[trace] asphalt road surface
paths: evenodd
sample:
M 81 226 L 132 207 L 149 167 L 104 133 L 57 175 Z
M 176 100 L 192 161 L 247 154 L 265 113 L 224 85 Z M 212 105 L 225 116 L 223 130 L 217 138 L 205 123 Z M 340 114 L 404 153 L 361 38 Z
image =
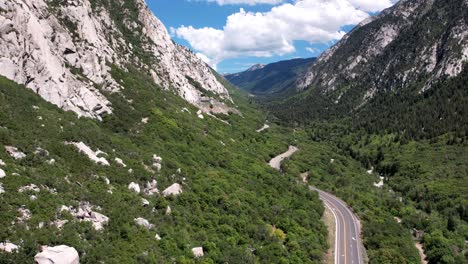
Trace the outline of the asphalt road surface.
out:
M 336 225 L 335 244 L 335 264 L 364 264 L 363 255 L 363 249 L 362 242 L 360 238 L 360 224 L 358 219 L 342 200 L 328 193 L 322 191 L 314 187 L 310 186 L 310 189 L 319 193 L 320 198 L 324 203 L 332 212 L 335 218 Z

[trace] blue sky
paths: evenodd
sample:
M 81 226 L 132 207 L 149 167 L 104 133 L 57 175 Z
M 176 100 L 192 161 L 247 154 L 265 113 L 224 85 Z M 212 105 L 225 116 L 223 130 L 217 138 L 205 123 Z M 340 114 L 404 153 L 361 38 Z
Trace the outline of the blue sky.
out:
M 149 7 L 164 24 L 170 33 L 174 41 L 191 48 L 220 73 L 229 73 L 242 71 L 255 64 L 260 63 L 264 64 L 286 59 L 314 57 L 319 55 L 327 48 L 341 38 L 344 33 L 349 31 L 358 23 L 370 15 L 375 13 L 390 5 L 392 0 L 147 0 Z M 256 2 L 272 2 L 272 4 L 257 4 Z

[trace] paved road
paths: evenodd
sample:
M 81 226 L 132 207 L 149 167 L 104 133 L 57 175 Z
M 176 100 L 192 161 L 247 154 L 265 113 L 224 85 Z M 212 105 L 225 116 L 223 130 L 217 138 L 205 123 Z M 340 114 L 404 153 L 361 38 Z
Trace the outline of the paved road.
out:
M 300 149 L 294 146 L 289 146 L 289 147 L 288 151 L 277 156 L 272 159 L 269 163 L 269 165 L 273 168 L 277 170 L 281 170 L 281 162 L 285 159 L 291 156 Z
M 336 225 L 335 248 L 335 264 L 364 264 L 362 253 L 363 248 L 360 236 L 360 226 L 359 221 L 344 202 L 338 198 L 332 195 L 322 191 L 314 187 L 310 186 L 310 189 L 319 193 L 320 198 L 324 203 L 332 212 L 335 218 Z

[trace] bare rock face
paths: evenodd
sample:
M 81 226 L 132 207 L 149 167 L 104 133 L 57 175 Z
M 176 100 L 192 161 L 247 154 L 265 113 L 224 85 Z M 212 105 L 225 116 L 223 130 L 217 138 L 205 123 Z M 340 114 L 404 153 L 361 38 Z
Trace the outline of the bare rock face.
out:
M 105 24 L 95 16 L 91 16 L 91 6 L 89 1 L 68 1 L 68 5 L 61 10 L 72 22 L 76 22 L 80 31 L 76 32 L 82 39 L 78 41 L 62 23 L 58 17 L 50 13 L 49 4 L 42 0 L 11 0 L 4 4 L 4 12 L 0 16 L 0 27 L 10 29 L 3 31 L 0 40 L 1 53 L 0 64 L 0 74 L 18 83 L 24 84 L 48 101 L 66 110 L 72 110 L 80 115 L 98 118 L 103 114 L 112 113 L 107 100 L 101 93 L 94 88 L 93 83 L 107 85 L 108 90 L 117 85 L 110 77 L 109 70 L 105 64 L 106 60 L 111 60 L 111 50 L 108 43 L 104 42 L 103 38 L 98 37 L 105 33 L 100 25 Z M 72 68 L 81 69 L 88 81 L 81 80 L 77 75 L 72 73 Z
M 337 105 L 346 96 L 348 91 L 359 92 L 361 99 L 357 99 L 356 107 L 360 107 L 379 92 L 396 91 L 410 88 L 417 82 L 422 83 L 421 91 L 429 90 L 437 81 L 459 75 L 468 59 L 468 28 L 466 12 L 460 11 L 468 9 L 468 2 L 463 0 L 446 1 L 442 0 L 402 0 L 390 8 L 381 12 L 378 16 L 369 18 L 360 24 L 335 45 L 322 54 L 296 82 L 296 86 L 300 91 L 311 87 L 318 88 L 322 94 L 330 95 Z
M 72 247 L 61 245 L 59 246 L 52 247 L 44 246 L 42 248 L 42 252 L 37 254 L 34 258 L 34 261 L 38 264 L 79 264 L 79 256 L 77 250 Z
M 184 99 L 205 111 L 210 111 L 210 104 L 199 86 L 218 95 L 222 99 L 230 100 L 227 90 L 216 78 L 211 69 L 189 50 L 172 42 L 166 28 L 153 14 L 143 0 L 134 0 L 138 15 L 137 21 L 132 21 L 130 17 L 120 17 L 132 31 L 140 32 L 142 49 L 151 56 L 154 63 L 143 61 L 136 56 L 135 48 L 120 30 L 106 8 L 106 4 L 101 5 L 99 0 L 94 7 L 89 0 L 71 0 L 57 1 L 35 0 L 0 0 L 0 75 L 24 85 L 33 90 L 46 100 L 66 110 L 74 111 L 79 115 L 98 119 L 112 113 L 112 106 L 108 99 L 103 95 L 102 91 L 113 93 L 119 92 L 123 87 L 112 77 L 110 65 L 116 65 L 125 70 L 127 65 L 131 65 L 150 74 L 156 83 L 165 89 L 172 89 Z M 216 111 L 227 112 L 229 107 L 218 107 Z

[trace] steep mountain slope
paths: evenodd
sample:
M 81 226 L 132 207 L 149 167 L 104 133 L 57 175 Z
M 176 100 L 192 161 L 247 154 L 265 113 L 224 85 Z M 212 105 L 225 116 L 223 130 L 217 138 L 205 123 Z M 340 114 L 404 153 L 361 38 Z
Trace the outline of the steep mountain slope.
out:
M 0 168 L 5 174 L 0 179 L 0 263 L 30 263 L 42 245 L 56 246 L 63 244 L 77 249 L 81 263 L 196 263 L 203 261 L 210 263 L 271 263 L 289 259 L 293 263 L 319 263 L 326 246 L 326 230 L 320 219 L 323 207 L 317 196 L 305 187 L 297 184 L 290 176 L 279 173 L 268 166 L 267 161 L 288 146 L 287 131 L 275 126 L 265 133 L 254 132 L 264 121 L 262 114 L 247 106 L 247 100 L 234 94 L 234 98 L 243 115 L 213 116 L 198 113 L 196 108 L 172 93 L 157 86 L 150 77 L 137 71 L 128 72 L 114 68 L 110 71 L 114 79 L 122 80 L 122 94 L 107 95 L 114 108 L 113 114 L 104 117 L 102 122 L 87 118 L 79 118 L 73 113 L 65 112 L 34 94 L 35 93 L 0 76 Z M 19 246 L 17 252 L 7 253 L 2 250 L 3 241 Z M 195 259 L 191 249 L 202 247 L 205 256 L 200 260 Z
M 363 117 L 372 113 L 380 113 L 392 106 L 388 104 L 369 105 L 373 100 L 388 101 L 388 97 L 398 96 L 400 101 L 421 100 L 432 95 L 430 90 L 437 85 L 460 75 L 468 58 L 468 2 L 464 0 L 445 1 L 439 0 L 418 0 L 414 1 L 402 1 L 373 18 L 363 22 L 333 47 L 323 54 L 291 88 L 298 90 L 298 95 L 283 103 L 284 108 L 272 103 L 272 108 L 278 109 L 277 114 L 285 120 L 293 120 L 299 123 L 319 118 L 329 118 L 359 115 Z M 449 114 L 439 118 L 449 120 L 453 118 Z
M 81 115 L 100 119 L 103 115 L 110 114 L 113 108 L 104 92 L 119 93 L 123 88 L 121 82 L 110 75 L 110 68 L 113 64 L 125 70 L 130 65 L 150 74 L 155 83 L 166 89 L 172 90 L 189 102 L 199 107 L 204 111 L 227 112 L 228 108 L 220 102 L 225 99 L 229 102 L 229 94 L 212 73 L 210 68 L 187 49 L 172 42 L 164 26 L 150 11 L 143 0 L 121 1 L 94 0 L 96 1 L 22 0 L 2 1 L 0 3 L 0 74 L 33 90 L 48 101 L 66 110 L 71 110 Z M 209 95 L 216 98 L 210 103 L 216 107 L 210 108 Z
M 282 61 L 266 65 L 256 65 L 243 72 L 225 75 L 225 78 L 235 85 L 253 94 L 269 94 L 280 93 L 294 84 L 295 80 L 305 72 L 305 71 L 316 58 L 310 58 L 308 59 L 295 59 L 286 61 Z

